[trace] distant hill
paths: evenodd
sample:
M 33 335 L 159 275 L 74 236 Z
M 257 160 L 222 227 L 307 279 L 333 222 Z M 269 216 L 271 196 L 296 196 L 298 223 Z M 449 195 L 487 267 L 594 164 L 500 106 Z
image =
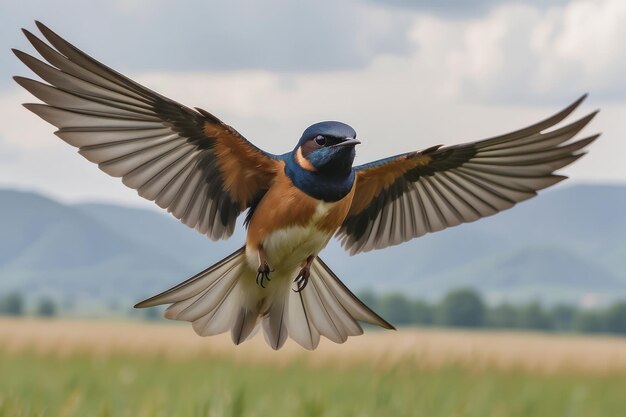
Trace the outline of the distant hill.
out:
M 438 297 L 450 288 L 468 285 L 479 290 L 489 299 L 525 300 L 538 298 L 547 301 L 578 301 L 589 296 L 608 300 L 626 295 L 626 186 L 577 185 L 549 191 L 504 213 L 417 239 L 403 245 L 350 257 L 334 241 L 321 255 L 351 288 L 390 292 L 397 291 L 429 298 Z M 166 288 L 203 269 L 241 246 L 246 233 L 239 228 L 231 240 L 213 243 L 165 213 L 109 204 L 88 204 L 66 205 L 37 194 L 0 189 L 0 293 L 16 289 L 31 297 L 50 294 L 69 303 L 79 302 L 88 305 L 128 304 Z
M 626 296 L 626 185 L 575 185 L 542 192 L 539 196 L 502 213 L 414 240 L 406 244 L 380 251 L 357 255 L 354 260 L 358 260 L 367 286 L 381 292 L 393 285 L 404 284 L 402 291 L 415 295 L 439 296 L 453 286 L 470 286 L 480 289 L 489 299 L 530 299 L 577 301 L 589 294 L 596 294 L 599 299 Z M 337 249 L 333 249 L 329 261 L 337 255 L 337 263 L 349 259 Z M 334 268 L 345 276 L 351 273 L 352 268 L 348 263 Z M 348 282 L 359 287 L 356 279 Z

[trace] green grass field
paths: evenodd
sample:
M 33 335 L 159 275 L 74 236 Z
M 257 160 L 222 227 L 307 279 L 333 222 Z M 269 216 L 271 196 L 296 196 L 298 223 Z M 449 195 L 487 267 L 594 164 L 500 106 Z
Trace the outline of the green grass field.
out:
M 626 409 L 626 373 L 621 365 L 615 369 L 538 371 L 521 368 L 472 367 L 465 363 L 422 366 L 408 359 L 382 365 L 380 361 L 344 360 L 338 363 L 328 359 L 313 361 L 309 353 L 297 351 L 288 361 L 285 352 L 273 352 L 249 344 L 243 352 L 258 352 L 252 360 L 235 354 L 243 349 L 224 344 L 224 350 L 198 353 L 189 346 L 210 343 L 212 339 L 198 339 L 184 327 L 128 325 L 121 324 L 0 322 L 0 417 L 24 417 L 47 416 L 76 417 L 120 416 L 135 417 L 167 417 L 304 416 L 353 417 L 449 416 L 453 417 L 470 416 L 623 417 Z M 360 337 L 374 348 L 377 343 L 387 355 L 393 355 L 397 343 L 386 344 L 388 340 L 410 340 L 410 334 L 383 333 Z M 602 345 L 623 347 L 621 340 L 611 340 L 580 351 L 610 357 L 622 350 L 605 350 Z M 110 342 L 115 331 L 129 342 L 153 335 L 154 339 L 143 339 L 144 352 L 125 348 L 123 344 Z M 588 339 L 564 340 L 538 335 L 522 336 L 520 340 L 526 338 L 557 345 L 584 344 Z M 420 337 L 426 340 L 448 337 L 449 333 L 464 340 L 472 337 L 464 333 L 432 332 Z M 163 350 L 166 342 L 157 342 L 164 334 L 181 355 Z M 358 344 L 337 346 L 337 352 L 364 350 Z M 79 337 L 87 343 L 79 352 L 65 345 L 76 345 Z M 493 344 L 500 336 L 476 334 Z M 436 341 L 441 348 L 445 348 L 444 341 Z M 42 336 L 43 329 L 48 329 L 49 335 Z M 325 355 L 336 356 L 327 349 Z M 513 349 L 503 344 L 503 350 Z
M 474 372 L 451 368 L 434 371 L 416 370 L 412 365 L 383 371 L 365 367 L 340 370 L 329 368 L 312 368 L 303 364 L 293 364 L 283 367 L 256 365 L 245 365 L 224 359 L 190 360 L 169 360 L 123 356 L 107 358 L 74 357 L 60 358 L 2 354 L 0 361 L 0 416 L 12 417 L 29 416 L 126 416 L 130 417 L 153 416 L 275 416 L 335 416 L 339 417 L 358 416 L 545 416 L 598 417 L 623 416 L 626 403 L 626 378 L 622 376 L 535 376 L 522 373 Z

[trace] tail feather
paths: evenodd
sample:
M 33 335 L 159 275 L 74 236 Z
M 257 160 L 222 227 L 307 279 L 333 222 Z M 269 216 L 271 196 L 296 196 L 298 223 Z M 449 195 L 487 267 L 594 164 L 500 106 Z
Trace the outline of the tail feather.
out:
M 337 342 L 344 342 L 348 336 L 353 336 L 362 334 L 363 332 L 362 328 L 342 305 L 334 294 L 330 290 L 324 280 L 320 278 L 319 282 L 317 281 L 312 282 L 315 290 L 320 299 L 320 305 L 323 306 L 336 331 L 340 338 Z
M 389 330 L 395 330 L 395 327 L 377 314 L 366 305 L 351 292 L 332 271 L 318 256 L 312 266 L 312 272 L 315 271 L 317 276 L 327 285 L 330 292 L 336 297 L 338 301 L 355 320 L 382 327 Z
M 389 329 L 395 328 L 371 310 L 354 295 L 318 256 L 311 265 L 311 276 L 308 286 L 301 292 L 290 294 L 289 307 L 290 307 L 288 325 L 289 334 L 298 343 L 307 349 L 312 350 L 318 346 L 320 334 L 337 343 L 344 343 L 349 336 L 361 335 L 363 331 L 357 320 L 376 325 Z
M 245 248 L 242 248 L 230 255 L 226 258 L 190 278 L 171 288 L 163 292 L 138 303 L 133 307 L 142 308 L 173 303 L 179 301 L 188 299 L 207 289 L 211 284 L 222 277 L 225 271 L 231 268 L 235 264 L 241 264 L 244 260 L 242 256 L 245 252 Z
M 342 343 L 346 341 L 347 336 L 341 324 L 342 315 L 345 316 L 345 309 L 344 312 L 332 310 L 328 302 L 329 300 L 322 295 L 315 280 L 310 280 L 306 293 L 302 292 L 305 299 L 309 314 L 308 316 L 320 334 L 337 343 Z M 294 325 L 299 325 L 299 322 Z
M 293 339 L 300 345 L 306 349 L 313 350 L 318 346 L 320 338 L 320 334 L 310 317 L 312 308 L 305 296 L 307 293 L 308 287 L 303 290 L 289 297 L 288 305 L 289 311 L 287 325 L 289 336 Z
M 267 288 L 262 289 L 254 283 L 255 272 L 246 263 L 245 249 L 243 248 L 228 257 L 186 281 L 164 292 L 137 304 L 135 307 L 147 307 L 162 304 L 171 304 L 165 312 L 165 318 L 190 321 L 195 332 L 202 336 L 214 335 L 230 330 L 233 342 L 238 344 L 252 337 L 259 328 L 263 327 L 266 342 L 275 350 L 283 346 L 288 336 L 306 349 L 313 350 L 318 346 L 321 335 L 337 343 L 344 343 L 349 336 L 361 335 L 363 331 L 358 321 L 374 324 L 389 329 L 394 328 L 364 304 L 348 289 L 318 256 L 311 265 L 309 284 L 300 292 L 291 291 L 292 276 L 286 275 L 275 276 Z
M 263 321 L 264 336 L 267 343 L 275 350 L 281 349 L 287 339 L 288 333 L 285 317 L 287 309 L 286 297 L 282 296 L 275 299 L 266 316 Z
M 166 317 L 181 320 L 193 322 L 213 311 L 228 298 L 237 284 L 238 272 L 238 265 L 228 269 L 207 287 L 207 289 L 188 300 L 173 304 L 166 312 Z M 191 304 L 187 305 L 190 300 L 194 300 Z M 185 308 L 181 309 L 178 304 Z
M 213 310 L 207 314 L 196 319 L 192 323 L 192 327 L 197 334 L 201 336 L 210 336 L 220 334 L 232 329 L 236 315 L 236 310 L 238 306 L 235 300 L 230 299 L 231 294 L 233 294 L 233 291 L 229 291 Z
M 257 327 L 259 322 L 259 317 L 257 312 L 245 307 L 240 308 L 240 309 L 234 324 L 231 329 L 232 342 L 238 345 L 249 338 Z

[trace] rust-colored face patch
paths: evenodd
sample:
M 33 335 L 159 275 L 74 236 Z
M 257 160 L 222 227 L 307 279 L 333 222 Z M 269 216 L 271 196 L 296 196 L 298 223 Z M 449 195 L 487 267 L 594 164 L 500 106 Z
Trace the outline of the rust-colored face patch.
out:
M 303 147 L 298 148 L 298 149 L 296 153 L 296 161 L 300 167 L 308 171 L 314 172 L 317 170 L 316 169 L 310 161 L 304 157 L 303 152 Z
M 314 151 L 320 148 L 321 146 L 316 143 L 314 139 L 310 139 L 303 143 L 299 150 L 304 158 L 308 157 L 309 154 Z

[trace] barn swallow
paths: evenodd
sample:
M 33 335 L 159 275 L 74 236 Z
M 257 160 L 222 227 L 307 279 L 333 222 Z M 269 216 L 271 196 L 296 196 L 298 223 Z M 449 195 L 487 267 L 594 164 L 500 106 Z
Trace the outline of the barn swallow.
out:
M 451 146 L 438 145 L 354 167 L 355 147 L 360 143 L 353 128 L 336 120 L 317 123 L 307 128 L 291 151 L 277 156 L 255 147 L 238 132 L 205 110 L 188 108 L 137 83 L 88 56 L 37 21 L 46 43 L 25 29 L 24 34 L 47 63 L 14 49 L 18 58 L 47 83 L 16 76 L 15 81 L 44 103 L 23 105 L 59 129 L 54 133 L 109 175 L 122 178 L 124 184 L 214 241 L 232 236 L 238 216 L 246 210 L 247 235 L 244 247 L 184 282 L 135 306 L 144 307 L 169 304 L 164 317 L 191 322 L 197 334 L 204 336 L 231 331 L 233 343 L 240 344 L 262 327 L 266 342 L 274 349 L 279 349 L 289 337 L 309 351 L 316 348 L 322 335 L 338 343 L 363 332 L 359 321 L 390 329 L 394 327 L 361 302 L 318 256 L 334 235 L 351 254 L 393 246 L 422 235 L 494 214 L 536 195 L 538 191 L 567 178 L 553 173 L 583 156 L 584 150 L 598 135 L 571 141 L 592 120 L 597 111 L 559 128 L 553 127 L 568 117 L 584 99 L 585 95 L 560 112 L 532 126 L 489 139 Z

